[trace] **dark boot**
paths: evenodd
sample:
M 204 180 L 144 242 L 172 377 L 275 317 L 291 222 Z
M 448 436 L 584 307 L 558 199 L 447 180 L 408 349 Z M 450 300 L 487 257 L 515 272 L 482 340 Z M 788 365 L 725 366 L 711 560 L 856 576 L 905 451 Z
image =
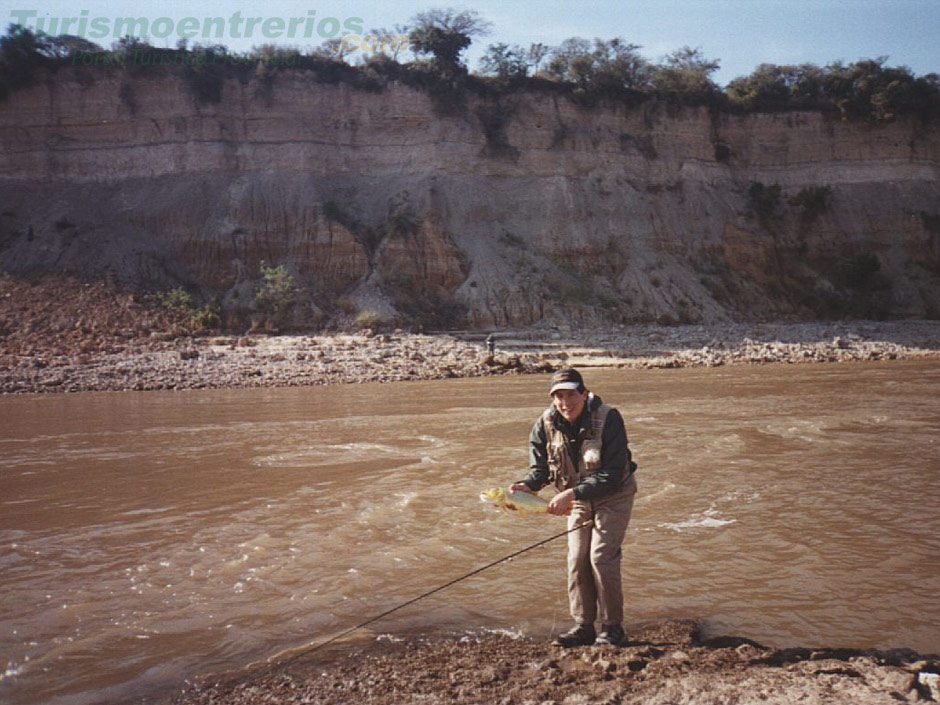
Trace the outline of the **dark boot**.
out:
M 626 643 L 626 636 L 621 624 L 613 625 L 602 625 L 601 632 L 597 637 L 595 643 L 597 645 L 610 645 L 621 646 Z
M 553 641 L 554 644 L 565 647 L 583 646 L 595 644 L 596 634 L 593 624 L 579 624 L 572 629 L 556 636 Z

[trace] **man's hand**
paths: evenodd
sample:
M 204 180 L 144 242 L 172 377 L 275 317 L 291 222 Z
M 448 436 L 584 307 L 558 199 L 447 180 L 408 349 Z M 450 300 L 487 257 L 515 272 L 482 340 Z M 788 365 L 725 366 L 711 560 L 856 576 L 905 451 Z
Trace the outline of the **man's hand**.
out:
M 510 485 L 507 489 L 511 492 L 516 491 L 534 492 L 526 483 L 522 482 L 518 482 Z
M 566 515 L 570 514 L 575 499 L 573 489 L 569 489 L 555 495 L 550 501 L 547 510 L 549 514 L 558 515 Z

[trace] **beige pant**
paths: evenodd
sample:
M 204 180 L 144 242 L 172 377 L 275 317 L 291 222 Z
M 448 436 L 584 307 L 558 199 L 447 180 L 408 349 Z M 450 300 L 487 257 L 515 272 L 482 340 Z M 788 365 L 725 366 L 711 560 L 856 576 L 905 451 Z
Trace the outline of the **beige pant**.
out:
M 593 518 L 593 525 L 568 533 L 568 589 L 570 613 L 577 624 L 590 624 L 599 618 L 602 625 L 620 624 L 623 620 L 623 596 L 621 574 L 621 546 L 630 520 L 637 488 L 636 478 L 632 476 L 616 494 L 598 500 L 575 502 L 568 520 L 569 530 Z

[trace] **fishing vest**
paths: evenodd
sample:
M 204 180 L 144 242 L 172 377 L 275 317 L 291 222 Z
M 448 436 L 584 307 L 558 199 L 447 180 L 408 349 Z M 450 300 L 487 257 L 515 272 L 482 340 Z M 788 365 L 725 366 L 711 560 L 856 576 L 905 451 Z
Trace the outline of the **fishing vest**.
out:
M 599 470 L 601 466 L 602 450 L 602 433 L 607 416 L 612 407 L 602 402 L 597 408 L 590 411 L 586 431 L 582 439 L 578 463 L 576 468 L 566 446 L 564 433 L 555 427 L 552 416 L 557 412 L 552 405 L 543 415 L 543 425 L 546 436 L 546 453 L 550 479 L 558 491 L 563 491 L 579 484 L 583 478 Z M 591 393 L 585 403 L 589 410 L 595 396 Z M 631 468 L 624 468 L 624 479 L 628 476 Z

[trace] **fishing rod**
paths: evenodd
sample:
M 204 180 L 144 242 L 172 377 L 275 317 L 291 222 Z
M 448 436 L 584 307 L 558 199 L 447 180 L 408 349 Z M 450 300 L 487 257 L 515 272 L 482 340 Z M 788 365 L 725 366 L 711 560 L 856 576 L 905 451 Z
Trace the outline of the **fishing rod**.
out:
M 348 635 L 384 618 L 389 615 L 484 571 L 501 563 L 512 559 L 522 554 L 539 547 L 573 532 L 593 524 L 592 518 L 571 528 L 500 558 L 413 598 L 347 629 L 328 639 L 303 650 L 277 665 L 285 666 L 326 646 L 339 640 Z

